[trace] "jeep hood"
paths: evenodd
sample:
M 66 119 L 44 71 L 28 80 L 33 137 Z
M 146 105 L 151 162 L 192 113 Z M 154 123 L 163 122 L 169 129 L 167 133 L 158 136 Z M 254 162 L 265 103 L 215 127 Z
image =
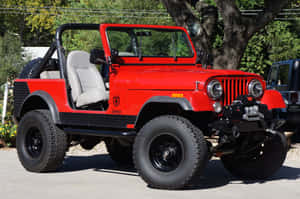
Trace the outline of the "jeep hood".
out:
M 127 89 L 142 90 L 194 90 L 195 88 L 196 81 L 198 81 L 199 89 L 203 88 L 207 80 L 214 77 L 219 76 L 248 76 L 256 77 L 260 80 L 262 78 L 258 75 L 235 70 L 215 70 L 203 69 L 199 67 L 177 67 L 179 68 L 162 66 L 160 67 L 152 68 L 144 66 L 136 67 L 127 67 L 123 69 L 121 65 L 119 76 L 121 78 L 120 80 L 124 83 L 128 83 Z

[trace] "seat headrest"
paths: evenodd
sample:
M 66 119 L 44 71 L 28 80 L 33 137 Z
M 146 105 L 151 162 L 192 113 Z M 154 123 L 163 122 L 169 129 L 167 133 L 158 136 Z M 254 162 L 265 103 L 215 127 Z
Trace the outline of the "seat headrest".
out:
M 68 55 L 67 62 L 67 66 L 74 66 L 78 68 L 88 68 L 91 63 L 89 61 L 90 54 L 88 52 L 82 51 L 71 51 Z

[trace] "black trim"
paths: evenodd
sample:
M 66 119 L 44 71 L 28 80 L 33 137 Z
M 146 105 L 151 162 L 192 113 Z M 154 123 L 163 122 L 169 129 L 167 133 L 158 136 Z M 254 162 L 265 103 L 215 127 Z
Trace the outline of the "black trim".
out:
M 123 66 L 121 65 L 128 66 L 126 65 L 132 66 L 130 65 L 135 66 L 135 65 L 142 66 L 157 66 L 155 65 L 162 66 L 174 66 L 172 65 L 178 66 L 176 65 L 181 66 L 197 66 L 194 64 L 189 64 L 191 63 L 187 64 L 182 63 L 184 64 L 159 64 L 161 63 L 153 64 L 155 63 L 151 64 L 153 63 L 149 64 L 142 63 L 140 64 L 133 64 L 127 63 L 129 64 L 121 64 L 123 63 L 117 65 Z
M 186 98 L 174 98 L 167 96 L 155 96 L 151 98 L 143 105 L 142 110 L 144 106 L 150 103 L 174 103 L 179 104 L 182 108 L 183 110 L 188 111 L 193 111 L 193 108 L 190 103 Z
M 192 111 L 194 110 L 189 101 L 185 98 L 174 98 L 167 96 L 155 96 L 151 98 L 144 103 L 136 119 L 135 124 L 135 126 L 138 122 L 142 113 L 144 108 L 150 103 L 168 103 L 181 105 L 179 106 L 185 111 Z
M 73 126 L 94 127 L 106 128 L 119 129 L 125 129 L 127 128 L 127 124 L 134 124 L 137 116 L 121 115 L 100 114 L 76 113 L 69 112 L 71 113 L 64 112 L 60 112 L 60 117 L 62 126 L 63 125 Z
M 51 115 L 54 123 L 59 124 L 61 123 L 59 113 L 55 102 L 51 96 L 46 92 L 41 90 L 39 90 L 32 93 L 25 99 L 24 103 L 32 97 L 38 96 L 39 97 L 43 99 L 46 103 L 47 104 Z
M 93 129 L 75 128 L 64 128 L 64 130 L 66 133 L 78 135 L 91 136 L 109 137 L 117 137 L 115 138 L 122 137 L 132 137 L 136 136 L 136 132 L 134 131 L 114 131 Z
M 17 118 L 19 117 L 21 112 L 22 106 L 26 98 L 30 93 L 27 83 L 28 82 L 14 82 L 14 88 L 13 92 L 14 98 L 14 117 Z

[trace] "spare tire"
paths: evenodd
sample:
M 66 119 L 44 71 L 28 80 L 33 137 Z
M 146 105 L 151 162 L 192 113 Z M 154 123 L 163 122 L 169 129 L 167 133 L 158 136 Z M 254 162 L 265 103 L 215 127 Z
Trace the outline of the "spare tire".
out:
M 19 76 L 19 79 L 24 79 L 39 78 L 40 72 L 41 72 L 41 68 L 40 64 L 42 60 L 42 58 L 36 58 L 27 63 L 23 69 L 22 70 Z

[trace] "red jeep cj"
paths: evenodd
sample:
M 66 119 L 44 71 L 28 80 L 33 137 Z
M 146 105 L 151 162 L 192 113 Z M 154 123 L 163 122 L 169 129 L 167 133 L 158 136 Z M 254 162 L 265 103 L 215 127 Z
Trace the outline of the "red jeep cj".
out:
M 112 159 L 120 164 L 133 163 L 141 177 L 152 187 L 175 189 L 184 187 L 202 172 L 212 156 L 218 156 L 230 172 L 239 177 L 249 179 L 264 179 L 275 173 L 284 162 L 287 150 L 285 137 L 278 129 L 284 122 L 277 117 L 279 108 L 285 108 L 285 104 L 279 92 L 267 89 L 262 77 L 255 74 L 229 70 L 209 70 L 196 63 L 196 51 L 186 30 L 180 27 L 144 25 L 104 24 L 64 24 L 57 29 L 55 41 L 44 57 L 33 60 L 26 65 L 14 85 L 14 115 L 19 124 L 17 136 L 17 149 L 20 162 L 30 172 L 48 172 L 57 170 L 62 164 L 67 148 L 76 142 L 86 149 L 90 149 L 103 140 Z M 68 32 L 88 31 L 97 32 L 98 39 L 93 40 L 94 44 L 81 49 L 67 48 L 64 39 Z M 58 59 L 51 58 L 56 51 Z M 82 37 L 83 43 L 88 37 Z M 215 139 L 215 144 L 211 143 Z

